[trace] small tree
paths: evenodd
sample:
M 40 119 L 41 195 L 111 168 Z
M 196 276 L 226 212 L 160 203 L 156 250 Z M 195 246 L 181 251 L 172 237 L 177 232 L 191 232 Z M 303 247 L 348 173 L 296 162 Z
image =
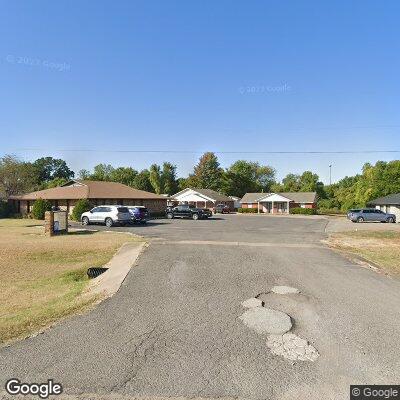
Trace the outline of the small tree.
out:
M 72 212 L 72 219 L 76 221 L 80 221 L 81 217 L 81 215 L 85 212 L 89 211 L 92 207 L 91 203 L 86 199 L 81 199 L 79 200 L 78 200 Z
M 0 218 L 7 218 L 11 212 L 11 208 L 7 202 L 3 201 L 0 200 Z
M 39 199 L 34 202 L 32 209 L 32 214 L 34 218 L 40 220 L 44 220 L 45 218 L 45 213 L 46 211 L 50 211 L 52 206 L 50 202 L 39 198 Z

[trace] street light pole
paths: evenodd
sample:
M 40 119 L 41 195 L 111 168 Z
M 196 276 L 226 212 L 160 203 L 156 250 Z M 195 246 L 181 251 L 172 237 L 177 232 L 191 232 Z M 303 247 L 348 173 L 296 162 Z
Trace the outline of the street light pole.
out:
M 329 176 L 330 186 L 332 183 L 332 164 L 329 165 L 329 169 L 330 173 L 329 171 Z

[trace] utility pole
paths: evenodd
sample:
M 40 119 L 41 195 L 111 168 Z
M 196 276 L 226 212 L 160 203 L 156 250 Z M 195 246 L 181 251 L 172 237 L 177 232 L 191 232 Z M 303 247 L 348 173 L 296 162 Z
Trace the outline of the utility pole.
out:
M 330 170 L 329 175 L 329 181 L 331 186 L 332 182 L 332 164 L 330 164 L 329 167 L 329 172 Z

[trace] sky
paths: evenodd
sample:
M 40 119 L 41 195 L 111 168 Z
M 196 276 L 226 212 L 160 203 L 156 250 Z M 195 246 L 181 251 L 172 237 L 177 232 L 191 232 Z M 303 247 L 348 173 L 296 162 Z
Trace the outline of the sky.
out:
M 256 161 L 276 168 L 278 180 L 287 174 L 313 170 L 325 182 L 329 182 L 329 165 L 332 164 L 332 181 L 359 173 L 364 162 L 399 159 L 400 153 L 341 154 L 269 154 L 265 152 L 296 151 L 369 151 L 400 150 L 399 76 L 400 66 L 400 1 L 356 1 L 192 1 L 13 1 L 0 1 L 0 155 L 13 154 L 27 161 L 46 156 L 65 159 L 73 170 L 88 169 L 99 163 L 109 163 L 115 166 L 131 166 L 139 170 L 164 161 L 177 164 L 179 177 L 187 175 L 204 151 L 216 151 L 222 166 L 226 168 L 237 159 Z

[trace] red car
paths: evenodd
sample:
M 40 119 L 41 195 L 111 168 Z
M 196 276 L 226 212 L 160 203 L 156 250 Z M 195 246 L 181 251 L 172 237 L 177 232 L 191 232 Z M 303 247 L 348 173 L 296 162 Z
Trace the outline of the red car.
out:
M 226 214 L 230 213 L 230 210 L 228 206 L 224 204 L 219 204 L 215 206 L 213 210 L 215 214 L 218 213 L 224 214 L 225 212 Z

